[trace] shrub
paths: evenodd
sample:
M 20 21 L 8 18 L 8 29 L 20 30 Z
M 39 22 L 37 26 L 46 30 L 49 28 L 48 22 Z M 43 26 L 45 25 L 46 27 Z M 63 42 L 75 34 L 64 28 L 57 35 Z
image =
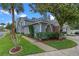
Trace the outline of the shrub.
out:
M 48 39 L 48 35 L 47 37 L 46 32 L 40 32 L 36 34 L 36 38 L 41 39 Z
M 30 34 L 26 34 L 27 37 L 32 37 L 32 35 Z
M 16 34 L 21 34 L 18 32 L 16 32 Z
M 59 38 L 59 33 L 54 32 L 56 33 L 52 32 L 40 32 L 36 34 L 36 38 L 38 39 L 45 40 L 52 38 Z
M 66 39 L 65 35 L 63 35 L 65 34 L 61 32 L 59 35 L 59 39 Z
M 29 30 L 31 38 L 32 37 L 34 37 L 34 30 L 33 25 L 29 25 Z

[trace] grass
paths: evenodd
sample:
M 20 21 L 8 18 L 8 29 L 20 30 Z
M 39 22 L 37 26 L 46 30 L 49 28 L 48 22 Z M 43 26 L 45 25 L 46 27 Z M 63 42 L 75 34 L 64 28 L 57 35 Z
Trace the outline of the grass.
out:
M 19 41 L 20 40 L 19 44 L 23 47 L 23 50 L 20 52 L 14 55 L 22 56 L 31 54 L 43 52 L 43 50 L 34 45 L 23 38 L 19 36 L 18 37 Z M 14 48 L 14 46 L 9 34 L 6 35 L 2 38 L 0 40 L 0 56 L 10 56 L 9 51 L 13 46 Z
M 46 43 L 48 45 L 57 49 L 64 49 L 71 48 L 77 45 L 76 43 L 71 40 L 65 39 L 63 40 L 59 40 L 51 41 L 47 41 L 43 42 Z

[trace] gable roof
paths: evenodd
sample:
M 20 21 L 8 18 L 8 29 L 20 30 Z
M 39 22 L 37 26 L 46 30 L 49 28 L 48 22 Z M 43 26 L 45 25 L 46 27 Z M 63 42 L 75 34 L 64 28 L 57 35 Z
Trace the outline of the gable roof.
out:
M 47 19 L 41 18 L 29 19 L 26 17 L 20 17 L 19 19 L 18 17 L 18 22 L 22 21 L 29 22 L 27 25 L 32 25 L 40 23 L 48 23 L 49 22 L 54 25 L 55 26 L 59 26 L 59 24 L 57 20 L 56 19 L 54 20 Z M 50 20 L 51 21 L 49 21 L 49 20 Z

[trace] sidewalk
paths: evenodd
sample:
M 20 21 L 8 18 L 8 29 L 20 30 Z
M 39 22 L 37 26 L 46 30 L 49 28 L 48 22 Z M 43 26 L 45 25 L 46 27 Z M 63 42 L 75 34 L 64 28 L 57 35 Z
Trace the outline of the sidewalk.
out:
M 64 49 L 55 51 L 47 52 L 46 52 L 35 54 L 27 55 L 30 56 L 79 56 L 79 48 L 77 47 L 73 47 L 75 48 Z
M 37 46 L 46 52 L 51 51 L 55 51 L 58 50 L 54 48 L 47 45 L 43 43 L 33 39 L 28 37 L 23 36 L 23 38 L 24 38 L 33 44 Z
M 72 48 L 66 49 L 58 50 L 47 45 L 37 41 L 31 38 L 23 36 L 25 38 L 32 43 L 39 47 L 45 51 L 46 51 L 46 52 L 35 54 L 27 55 L 30 56 L 79 56 L 79 36 L 74 36 L 76 37 L 70 36 L 66 38 L 72 38 L 69 40 L 71 40 L 75 41 L 78 45 Z
M 64 53 L 60 53 L 62 52 L 58 50 L 56 51 L 46 52 L 35 54 L 27 55 L 30 56 L 65 56 L 65 54 Z
M 79 36 L 76 36 L 72 37 L 74 36 L 70 36 L 66 38 L 73 38 L 69 40 L 71 40 L 75 41 L 78 45 L 72 48 L 59 50 L 48 52 L 40 53 L 36 54 L 32 54 L 28 56 L 79 56 Z

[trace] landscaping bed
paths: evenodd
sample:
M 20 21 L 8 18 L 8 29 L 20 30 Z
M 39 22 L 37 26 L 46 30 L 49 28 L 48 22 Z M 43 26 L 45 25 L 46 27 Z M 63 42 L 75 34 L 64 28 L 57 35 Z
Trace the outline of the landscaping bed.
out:
M 57 49 L 65 49 L 74 47 L 78 44 L 74 42 L 74 41 L 66 39 L 62 39 L 64 40 L 53 40 L 43 41 L 44 43 L 48 45 Z
M 59 33 L 53 32 L 38 32 L 40 33 L 36 33 L 36 38 L 35 36 L 36 39 L 44 41 L 44 40 L 55 39 L 59 39 Z
M 37 33 L 37 35 L 36 35 L 38 40 L 42 40 L 40 41 L 48 45 L 57 49 L 64 49 L 71 48 L 77 45 L 74 41 L 67 39 L 66 38 L 64 34 L 63 33 L 51 32 L 39 32 L 41 33 Z
M 22 47 L 22 51 L 16 54 L 14 54 L 13 55 L 17 55 L 20 56 L 32 54 L 37 53 L 43 52 L 43 50 L 29 42 L 25 39 L 20 36 L 18 36 L 19 41 L 20 39 L 19 43 Z M 10 37 L 10 34 L 7 34 L 7 35 L 0 39 L 3 39 L 1 40 L 0 41 L 0 56 L 7 56 L 12 55 L 13 54 L 11 54 L 9 54 L 9 50 L 13 47 L 14 47 L 13 43 Z

